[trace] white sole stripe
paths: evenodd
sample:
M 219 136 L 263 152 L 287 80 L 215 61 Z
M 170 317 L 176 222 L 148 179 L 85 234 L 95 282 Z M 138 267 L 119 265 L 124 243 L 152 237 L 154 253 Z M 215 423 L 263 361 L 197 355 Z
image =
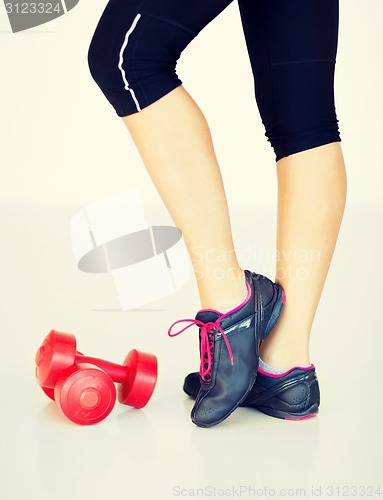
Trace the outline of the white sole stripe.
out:
M 119 57 L 119 62 L 118 67 L 121 72 L 122 77 L 124 84 L 125 89 L 129 91 L 133 99 L 136 106 L 137 111 L 141 111 L 141 108 L 135 94 L 133 89 L 129 85 L 128 81 L 127 81 L 125 72 L 122 66 L 123 62 L 123 55 L 126 48 L 128 44 L 129 38 L 132 33 L 136 27 L 138 22 L 141 18 L 141 14 L 137 14 L 130 28 L 126 33 L 125 38 L 120 50 Z

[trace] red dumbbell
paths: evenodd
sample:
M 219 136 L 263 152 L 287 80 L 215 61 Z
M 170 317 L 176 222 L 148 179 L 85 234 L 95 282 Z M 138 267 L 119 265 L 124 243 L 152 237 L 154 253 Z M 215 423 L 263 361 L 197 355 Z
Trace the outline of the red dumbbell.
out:
M 76 339 L 74 335 L 52 330 L 46 337 L 36 354 L 36 378 L 47 396 L 55 400 L 67 417 L 74 422 L 84 425 L 96 423 L 104 419 L 110 412 L 115 404 L 116 392 L 113 382 L 119 383 L 118 394 L 118 399 L 120 403 L 138 408 L 144 407 L 149 400 L 154 390 L 157 378 L 157 358 L 153 355 L 133 350 L 129 352 L 122 366 L 100 359 L 86 356 L 76 351 Z

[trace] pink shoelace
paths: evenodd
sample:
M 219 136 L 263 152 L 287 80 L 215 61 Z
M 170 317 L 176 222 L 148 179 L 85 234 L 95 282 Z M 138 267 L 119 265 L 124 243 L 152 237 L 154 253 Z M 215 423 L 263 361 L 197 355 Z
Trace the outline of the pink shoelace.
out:
M 170 337 L 174 337 L 184 332 L 188 328 L 194 325 L 200 327 L 201 340 L 200 349 L 200 374 L 203 380 L 206 381 L 206 377 L 210 376 L 212 368 L 212 355 L 209 340 L 209 335 L 217 328 L 221 333 L 227 348 L 229 355 L 232 367 L 234 363 L 234 358 L 229 341 L 225 333 L 218 322 L 209 322 L 205 323 L 199 320 L 191 319 L 182 319 L 173 323 L 168 330 L 168 334 Z M 177 324 L 182 322 L 189 322 L 189 324 L 179 331 L 175 333 L 171 333 L 172 328 Z M 206 359 L 205 358 L 205 354 L 207 359 L 207 367 L 205 368 Z

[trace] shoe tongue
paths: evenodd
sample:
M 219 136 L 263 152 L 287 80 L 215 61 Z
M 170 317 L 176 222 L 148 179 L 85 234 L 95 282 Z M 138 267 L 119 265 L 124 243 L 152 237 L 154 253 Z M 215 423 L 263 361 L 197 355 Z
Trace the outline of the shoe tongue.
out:
M 214 322 L 216 321 L 219 316 L 220 318 L 220 314 L 214 311 L 210 310 L 201 310 L 196 314 L 195 319 L 204 322 L 202 323 Z

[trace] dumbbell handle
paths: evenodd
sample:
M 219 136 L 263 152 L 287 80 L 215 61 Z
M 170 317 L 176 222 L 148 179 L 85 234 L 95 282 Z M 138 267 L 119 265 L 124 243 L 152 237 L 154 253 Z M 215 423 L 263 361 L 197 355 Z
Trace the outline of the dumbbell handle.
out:
M 86 356 L 81 354 L 77 352 L 76 355 L 75 364 L 84 363 L 92 364 L 96 366 L 108 374 L 114 382 L 119 383 L 124 383 L 128 374 L 130 367 L 121 365 L 101 359 L 93 357 Z

